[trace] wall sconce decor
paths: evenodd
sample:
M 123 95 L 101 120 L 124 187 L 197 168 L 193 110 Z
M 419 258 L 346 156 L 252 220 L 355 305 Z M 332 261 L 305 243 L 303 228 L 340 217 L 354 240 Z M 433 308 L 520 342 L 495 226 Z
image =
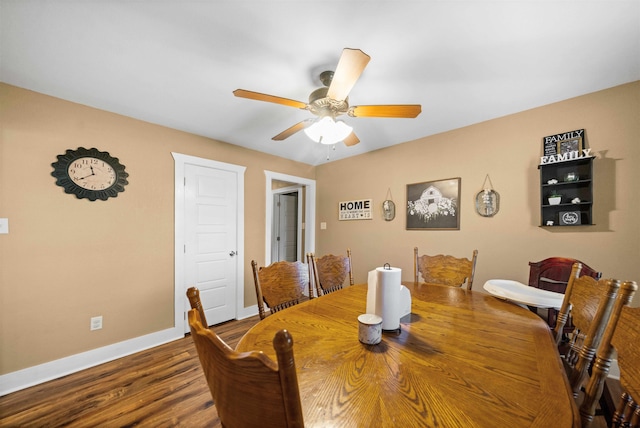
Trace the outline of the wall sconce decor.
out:
M 392 221 L 395 217 L 395 204 L 392 199 L 390 188 L 389 187 L 386 198 L 382 205 L 383 217 L 385 221 Z
M 500 199 L 499 193 L 494 190 L 489 176 L 487 173 L 483 185 L 483 189 L 476 196 L 475 207 L 478 214 L 484 217 L 492 217 L 499 211 Z M 489 182 L 489 186 L 487 186 L 487 181 Z

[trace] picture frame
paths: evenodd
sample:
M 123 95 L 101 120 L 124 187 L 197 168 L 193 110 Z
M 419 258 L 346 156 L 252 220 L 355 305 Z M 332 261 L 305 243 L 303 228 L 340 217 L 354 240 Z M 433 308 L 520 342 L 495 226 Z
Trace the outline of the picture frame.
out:
M 460 203 L 461 177 L 455 177 L 446 179 L 409 184 L 407 186 L 406 225 L 406 230 L 460 230 Z
M 555 156 L 574 151 L 581 151 L 583 147 L 585 135 L 585 129 L 576 129 L 578 130 L 568 131 L 543 137 L 543 157 Z
M 557 153 L 561 155 L 567 153 L 578 151 L 578 152 L 582 152 L 583 145 L 582 142 L 582 137 L 575 137 L 570 139 L 562 140 L 557 142 Z

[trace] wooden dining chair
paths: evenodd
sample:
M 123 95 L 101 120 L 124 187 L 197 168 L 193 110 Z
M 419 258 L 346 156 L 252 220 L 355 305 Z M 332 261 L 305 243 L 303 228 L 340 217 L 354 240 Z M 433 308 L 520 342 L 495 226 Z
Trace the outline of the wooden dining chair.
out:
M 192 337 L 196 347 L 199 359 L 219 417 L 223 427 L 304 427 L 303 416 L 293 352 L 293 339 L 287 330 L 279 330 L 272 341 L 277 357 L 277 364 L 262 352 L 237 352 L 232 349 L 210 329 L 203 326 L 197 309 L 192 309 L 187 313 Z
M 204 309 L 201 302 L 200 297 L 199 289 L 195 287 L 189 287 L 186 293 L 188 299 L 190 303 L 190 307 L 197 310 L 199 314 L 201 322 L 207 328 L 209 325 L 207 321 Z
M 584 384 L 588 377 L 595 354 L 611 316 L 615 300 L 621 285 L 620 281 L 613 279 L 596 280 L 589 276 L 580 276 L 581 263 L 574 263 L 554 332 L 556 341 L 560 346 L 565 324 L 570 314 L 574 326 L 568 348 L 563 356 L 563 360 L 574 397 L 577 398 Z
M 342 289 L 348 276 L 349 286 L 354 284 L 352 269 L 351 249 L 347 248 L 346 256 L 338 256 L 330 254 L 319 257 L 317 257 L 312 253 L 308 254 L 307 257 L 311 279 L 315 285 L 316 292 L 318 297 Z
M 529 278 L 528 285 L 533 287 L 564 294 L 568 283 L 572 268 L 574 263 L 582 263 L 581 275 L 588 275 L 599 281 L 602 274 L 581 261 L 572 258 L 558 257 L 550 257 L 537 262 L 529 262 Z M 547 311 L 547 323 L 553 329 L 555 326 L 557 315 L 557 310 L 550 307 Z M 565 333 L 568 333 L 572 328 L 571 324 L 569 321 L 565 326 Z M 531 310 L 537 313 L 537 308 L 530 307 Z
M 425 255 L 418 255 L 418 247 L 414 247 L 414 281 L 418 284 L 420 275 L 422 275 L 423 281 L 426 283 L 440 284 L 449 286 L 460 287 L 466 284 L 466 289 L 471 291 L 474 277 L 478 251 L 474 249 L 472 259 L 463 258 L 459 258 L 449 255 L 437 255 L 433 256 Z
M 640 427 L 640 332 L 637 328 L 640 324 L 640 308 L 628 307 L 638 289 L 638 284 L 633 281 L 627 281 L 622 283 L 607 325 L 598 348 L 589 381 L 585 388 L 585 397 L 580 407 L 580 413 L 583 427 L 587 428 L 593 420 L 599 399 L 602 395 L 612 362 L 615 348 L 617 355 L 621 384 L 624 390 L 612 418 L 612 427 Z
M 300 261 L 293 262 L 283 261 L 274 262 L 268 266 L 259 268 L 255 260 L 251 260 L 253 274 L 260 319 L 264 319 L 267 316 L 265 311 L 264 304 L 268 307 L 271 314 L 299 303 L 304 299 L 304 290 L 308 288 L 311 299 L 313 290 L 310 284 L 308 268 Z

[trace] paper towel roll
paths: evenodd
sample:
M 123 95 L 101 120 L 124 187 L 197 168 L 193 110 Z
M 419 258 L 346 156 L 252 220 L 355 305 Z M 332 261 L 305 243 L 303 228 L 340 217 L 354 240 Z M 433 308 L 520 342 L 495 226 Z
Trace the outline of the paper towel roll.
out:
M 372 314 L 376 314 L 376 308 L 377 286 L 377 274 L 376 270 L 368 271 L 368 283 L 367 298 L 366 313 Z
M 381 316 L 383 321 L 382 326 L 382 330 L 395 330 L 400 327 L 401 297 L 401 269 L 397 268 L 379 267 L 376 270 L 377 281 L 376 288 L 376 299 L 375 314 Z

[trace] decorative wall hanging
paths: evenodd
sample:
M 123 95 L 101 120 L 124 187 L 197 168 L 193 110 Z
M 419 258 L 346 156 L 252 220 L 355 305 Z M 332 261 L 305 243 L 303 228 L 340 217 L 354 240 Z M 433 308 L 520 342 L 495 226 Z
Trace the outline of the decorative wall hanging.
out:
M 113 157 L 107 152 L 102 152 L 94 148 L 88 149 L 80 147 L 76 150 L 67 149 L 65 154 L 57 155 L 58 161 L 51 164 L 54 169 L 51 175 L 56 178 L 56 184 L 64 188 L 65 193 L 73 194 L 79 199 L 86 198 L 92 201 L 99 200 L 106 200 L 111 197 L 117 197 L 119 192 L 123 192 L 128 183 L 127 179 L 128 175 L 125 171 L 125 166 L 120 163 L 118 158 Z
M 372 199 L 366 199 L 364 200 L 356 200 L 339 202 L 339 220 L 372 220 L 372 207 L 373 206 Z
M 500 198 L 499 193 L 494 190 L 492 184 L 489 174 L 487 174 L 483 184 L 483 190 L 476 194 L 475 206 L 476 212 L 483 217 L 493 217 L 499 210 Z M 489 184 L 487 187 L 487 180 Z
M 389 187 L 386 198 L 382 205 L 383 217 L 385 221 L 390 221 L 394 219 L 395 217 L 395 205 L 392 199 L 390 188 Z
M 586 136 L 585 129 L 578 129 L 580 130 L 571 131 L 544 137 L 543 140 L 543 156 L 541 156 L 540 165 L 545 164 L 563 162 L 578 159 L 584 157 L 591 157 L 591 149 L 586 148 Z
M 407 230 L 459 230 L 460 226 L 459 205 L 460 197 L 461 177 L 447 179 L 407 185 L 407 203 L 406 226 Z

